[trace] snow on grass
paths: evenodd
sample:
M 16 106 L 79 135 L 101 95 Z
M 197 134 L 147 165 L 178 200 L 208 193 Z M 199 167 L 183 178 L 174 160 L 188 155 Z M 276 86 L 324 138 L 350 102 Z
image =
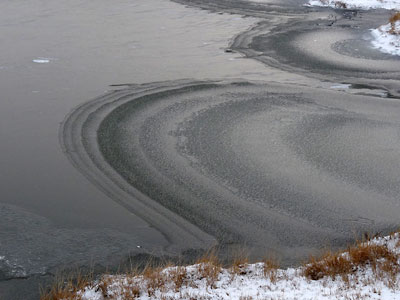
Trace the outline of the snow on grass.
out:
M 216 259 L 205 259 L 194 265 L 188 266 L 176 266 L 157 269 L 147 267 L 141 274 L 121 275 L 105 275 L 97 281 L 87 283 L 86 287 L 77 290 L 73 297 L 55 298 L 60 299 L 98 300 L 113 299 L 117 300 L 134 299 L 150 300 L 155 299 L 171 300 L 176 299 L 236 299 L 240 300 L 261 299 L 333 299 L 400 299 L 400 234 L 396 233 L 389 236 L 375 239 L 349 247 L 346 252 L 329 253 L 318 259 L 311 259 L 310 263 L 298 268 L 280 269 L 271 261 L 250 264 L 245 260 L 237 261 L 229 268 L 223 268 Z
M 376 29 L 371 30 L 372 36 L 373 36 L 372 45 L 375 48 L 379 49 L 381 52 L 394 55 L 400 55 L 400 21 L 395 21 L 397 22 L 387 24 L 380 27 Z
M 365 10 L 370 9 L 378 9 L 380 8 L 385 9 L 389 9 L 389 10 L 393 9 L 400 10 L 400 0 L 310 0 L 308 5 L 315 6 L 325 6 L 337 8 L 357 9 L 361 9 Z

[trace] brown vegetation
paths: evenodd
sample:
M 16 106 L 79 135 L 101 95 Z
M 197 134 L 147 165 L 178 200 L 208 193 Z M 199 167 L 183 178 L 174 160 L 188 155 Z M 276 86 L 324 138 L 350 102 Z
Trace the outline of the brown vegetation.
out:
M 399 260 L 399 255 L 388 249 L 387 245 L 378 245 L 367 242 L 359 242 L 355 245 L 350 247 L 345 251 L 335 252 L 328 251 L 319 258 L 311 257 L 309 262 L 304 267 L 304 276 L 313 280 L 318 280 L 326 276 L 333 278 L 340 276 L 347 281 L 347 277 L 361 268 L 370 265 L 375 275 L 381 278 L 385 277 L 395 279 L 396 274 L 398 274 L 400 270 L 398 262 Z
M 247 255 L 247 251 L 243 249 L 240 249 L 242 250 L 238 250 L 233 256 L 233 259 L 232 264 L 230 268 L 230 273 L 231 271 L 232 276 L 243 275 L 247 274 L 246 267 L 248 266 L 249 260 Z
M 154 295 L 156 290 L 163 290 L 164 287 L 167 280 L 166 275 L 162 272 L 163 268 L 154 268 L 150 266 L 147 266 L 143 272 L 142 276 L 147 285 L 147 292 L 149 297 L 153 296 Z
M 200 279 L 206 279 L 207 287 L 215 288 L 215 283 L 217 280 L 222 268 L 222 266 L 216 254 L 215 255 L 215 251 L 211 251 L 197 261 Z
M 91 275 L 82 276 L 79 272 L 79 274 L 75 276 L 62 279 L 63 277 L 62 275 L 58 276 L 55 281 L 51 289 L 47 290 L 45 289 L 41 289 L 41 295 L 40 300 L 54 300 L 65 299 L 67 300 L 72 299 L 81 300 L 76 297 L 78 291 L 85 289 L 90 283 L 93 279 Z
M 160 297 L 165 300 L 170 299 L 162 293 L 169 291 L 174 291 L 181 294 L 184 299 L 191 299 L 191 295 L 186 295 L 182 288 L 190 286 L 196 288 L 198 284 L 204 284 L 208 288 L 215 289 L 221 273 L 225 272 L 214 250 L 201 257 L 190 269 L 184 266 L 174 266 L 166 264 L 162 267 L 150 263 L 141 271 L 133 270 L 132 273 L 119 276 L 104 275 L 98 280 L 94 282 L 91 276 L 77 276 L 73 279 L 63 280 L 58 280 L 51 290 L 42 293 L 41 300 L 57 300 L 61 299 L 74 300 L 81 300 L 78 291 L 82 291 L 87 287 L 96 288 L 106 300 L 116 298 L 112 291 L 125 299 L 134 299 L 143 295 Z M 348 247 L 346 251 L 333 252 L 329 250 L 319 258 L 313 257 L 298 271 L 311 280 L 317 280 L 327 277 L 334 279 L 338 276 L 342 278 L 344 283 L 349 286 L 359 280 L 351 276 L 357 271 L 361 270 L 365 267 L 371 267 L 374 276 L 371 282 L 363 282 L 364 285 L 373 282 L 374 278 L 382 281 L 390 287 L 395 287 L 400 270 L 400 255 L 390 250 L 385 243 L 376 244 L 369 241 L 364 241 Z M 234 255 L 228 270 L 233 279 L 237 276 L 243 276 L 252 272 L 245 252 L 241 251 Z M 277 261 L 273 259 L 265 259 L 260 266 L 264 276 L 273 284 L 282 279 Z M 110 288 L 111 284 L 118 289 Z M 400 248 L 400 240 L 396 246 Z M 243 296 L 242 299 L 252 299 Z M 389 239 L 395 236 L 391 235 Z
M 335 1 L 335 8 L 340 8 L 345 9 L 347 8 L 347 4 L 341 1 Z
M 389 20 L 389 21 L 391 25 L 391 29 L 390 29 L 389 33 L 398 35 L 399 33 L 400 35 L 400 31 L 398 28 L 396 31 L 396 22 L 399 22 L 400 20 L 400 12 L 396 12 L 394 15 L 393 14 Z
M 279 268 L 279 264 L 277 260 L 275 259 L 264 259 L 263 264 L 264 262 L 263 268 L 263 272 L 265 277 L 269 279 L 272 282 L 270 283 L 275 283 L 277 280 L 277 272 Z

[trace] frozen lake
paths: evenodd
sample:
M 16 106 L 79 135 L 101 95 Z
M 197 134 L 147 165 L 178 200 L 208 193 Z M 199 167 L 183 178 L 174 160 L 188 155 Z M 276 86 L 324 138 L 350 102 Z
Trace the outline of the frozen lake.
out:
M 262 76 L 264 69 L 260 63 L 238 59 L 239 54 L 226 54 L 224 50 L 233 36 L 254 23 L 255 19 L 232 15 L 216 15 L 163 0 L 137 0 L 133 1 L 71 1 L 62 4 L 51 1 L 1 1 L 0 6 L 0 34 L 3 47 L 0 56 L 0 131 L 2 155 L 0 159 L 0 188 L 2 192 L 0 203 L 0 280 L 29 277 L 53 272 L 57 267 L 109 259 L 114 261 L 130 253 L 143 250 L 160 251 L 168 244 L 163 235 L 141 219 L 112 201 L 79 173 L 66 158 L 59 144 L 58 134 L 60 123 L 74 107 L 111 89 L 110 84 L 137 83 L 184 78 L 218 78 L 227 76 L 241 77 L 247 74 L 254 77 Z M 0 294 L 10 287 L 10 281 L 0 283 Z M 29 280 L 18 280 L 19 284 L 29 284 Z
M 116 267 L 129 256 L 141 253 L 177 255 L 183 250 L 203 248 L 218 243 L 226 247 L 249 246 L 255 257 L 264 255 L 263 251 L 280 252 L 286 263 L 297 262 L 325 242 L 340 246 L 354 237 L 354 233 L 384 231 L 395 227 L 400 210 L 398 199 L 400 146 L 398 116 L 400 110 L 399 59 L 382 54 L 368 46 L 369 27 L 386 19 L 386 13 L 344 14 L 333 10 L 305 8 L 302 1 L 236 1 L 176 0 L 191 7 L 164 0 L 88 1 L 74 0 L 59 4 L 51 0 L 13 1 L 0 2 L 0 38 L 2 45 L 0 56 L 0 136 L 1 140 L 0 179 L 0 299 L 36 299 L 39 282 L 44 282 L 60 269 L 94 265 Z

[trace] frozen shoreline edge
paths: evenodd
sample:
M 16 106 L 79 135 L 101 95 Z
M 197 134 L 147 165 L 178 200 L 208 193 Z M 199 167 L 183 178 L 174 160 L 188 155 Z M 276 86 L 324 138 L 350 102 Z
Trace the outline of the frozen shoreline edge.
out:
M 82 300 L 103 300 L 109 297 L 120 299 L 127 299 L 131 296 L 136 299 L 150 300 L 161 299 L 177 300 L 182 299 L 276 299 L 300 299 L 304 300 L 313 299 L 325 300 L 342 299 L 400 299 L 399 282 L 400 244 L 400 233 L 393 233 L 387 236 L 374 238 L 349 247 L 343 252 L 332 253 L 328 256 L 317 261 L 313 260 L 301 267 L 284 269 L 280 269 L 272 260 L 249 264 L 245 258 L 238 259 L 229 267 L 222 267 L 212 256 L 196 264 L 187 266 L 169 266 L 159 269 L 153 269 L 139 273 L 116 275 L 105 275 L 97 280 L 88 282 L 86 286 L 78 289 L 73 295 Z M 308 272 L 313 273 L 319 262 L 324 266 L 324 260 L 328 261 L 334 257 L 336 262 L 331 265 L 327 263 L 326 267 L 341 268 L 346 266 L 341 264 L 348 260 L 352 266 L 349 271 L 340 271 L 335 275 L 324 275 L 314 278 Z
M 383 1 L 375 0 L 326 0 L 310 0 L 306 6 L 310 6 L 329 7 L 339 9 L 354 9 L 358 10 L 381 9 L 400 11 L 400 1 L 396 0 Z M 371 33 L 372 37 L 371 44 L 373 48 L 377 49 L 383 53 L 396 56 L 400 56 L 400 36 L 398 33 L 400 30 L 400 23 L 399 21 L 394 24 L 396 34 L 390 32 L 392 25 L 391 23 L 383 25 L 375 29 L 371 29 Z

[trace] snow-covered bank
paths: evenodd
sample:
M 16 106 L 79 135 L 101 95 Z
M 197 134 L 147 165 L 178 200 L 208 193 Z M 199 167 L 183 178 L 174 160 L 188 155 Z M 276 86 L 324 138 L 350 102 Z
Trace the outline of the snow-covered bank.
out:
M 373 38 L 372 43 L 373 47 L 379 49 L 381 52 L 394 55 L 400 55 L 400 20 L 392 24 L 390 23 L 382 26 L 378 28 L 371 31 Z
M 399 283 L 400 275 L 400 234 L 396 233 L 387 237 L 379 238 L 351 247 L 345 252 L 325 255 L 321 260 L 313 260 L 307 265 L 303 267 L 286 269 L 278 269 L 269 261 L 252 264 L 247 264 L 245 260 L 234 263 L 232 268 L 222 268 L 216 260 L 210 259 L 191 266 L 183 267 L 169 267 L 162 269 L 150 269 L 138 275 L 110 275 L 104 276 L 99 280 L 88 284 L 76 292 L 74 297 L 67 297 L 63 299 L 101 300 L 108 299 L 227 299 L 352 299 L 400 299 L 400 287 Z
M 392 10 L 390 9 L 400 10 L 400 0 L 310 0 L 308 5 L 317 6 L 325 6 L 337 8 L 357 9 L 361 9 L 365 10 L 370 9 L 387 9 Z
M 388 24 L 383 25 L 376 29 L 371 29 L 373 39 L 371 43 L 373 47 L 379 49 L 381 52 L 393 55 L 400 55 L 400 22 L 395 19 Z M 400 0 L 310 0 L 308 5 L 313 6 L 322 6 L 347 9 L 360 9 L 364 10 L 373 9 L 377 9 L 400 10 Z M 400 17 L 399 13 L 396 14 Z

